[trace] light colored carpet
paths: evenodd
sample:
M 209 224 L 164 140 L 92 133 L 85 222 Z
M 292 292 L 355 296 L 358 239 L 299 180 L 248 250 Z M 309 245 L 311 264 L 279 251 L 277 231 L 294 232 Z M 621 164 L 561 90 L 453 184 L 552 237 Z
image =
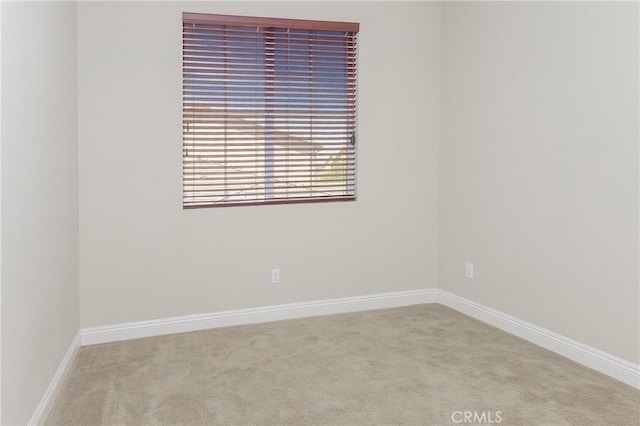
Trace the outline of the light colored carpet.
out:
M 70 377 L 48 419 L 47 424 L 79 425 L 208 424 L 451 424 L 464 418 L 464 411 L 475 412 L 478 420 L 517 424 L 640 425 L 640 391 L 492 327 L 437 304 L 406 307 L 217 329 L 82 347 Z

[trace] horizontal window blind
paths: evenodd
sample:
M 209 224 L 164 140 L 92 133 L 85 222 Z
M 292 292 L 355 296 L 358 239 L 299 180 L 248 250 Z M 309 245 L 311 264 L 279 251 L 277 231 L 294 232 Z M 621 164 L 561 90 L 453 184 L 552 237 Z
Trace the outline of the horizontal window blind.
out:
M 342 200 L 354 200 L 356 192 L 356 51 L 358 24 L 348 23 L 241 17 L 183 13 L 183 204 L 184 208 L 238 205 Z

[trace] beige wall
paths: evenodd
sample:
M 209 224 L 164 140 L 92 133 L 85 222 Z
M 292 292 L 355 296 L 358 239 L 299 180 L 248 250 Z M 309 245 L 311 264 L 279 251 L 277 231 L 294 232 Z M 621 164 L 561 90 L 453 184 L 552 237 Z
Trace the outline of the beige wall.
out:
M 431 287 L 442 288 L 634 362 L 639 363 L 638 216 L 638 4 L 566 3 L 443 3 L 426 3 L 380 2 L 218 2 L 82 2 L 76 6 L 65 3 L 2 3 L 2 423 L 24 423 L 29 419 L 80 325 L 86 327 L 264 305 Z M 361 22 L 359 58 L 359 137 L 358 202 L 347 203 L 181 210 L 181 11 L 352 21 Z M 476 279 L 464 279 L 464 262 L 475 263 Z M 270 285 L 270 268 L 281 268 L 282 283 Z
M 444 289 L 639 364 L 638 187 L 638 74 L 638 3 L 517 3 L 445 3 L 442 12 L 441 120 L 439 214 L 439 285 Z M 476 279 L 464 278 L 464 262 L 475 263 Z
M 28 422 L 48 386 L 79 327 L 78 272 L 78 217 L 76 67 L 76 6 L 71 3 L 16 3 L 2 2 L 2 297 L 2 424 L 24 424 Z
M 193 3 L 167 2 L 88 2 L 78 4 L 78 57 L 80 173 L 80 263 L 81 327 L 89 327 L 197 313 L 431 287 L 436 287 L 437 220 L 437 169 L 440 5 L 435 3 L 289 2 L 197 2 Z M 357 202 L 183 210 L 181 206 L 181 15 L 184 11 L 361 22 L 359 58 L 359 157 Z M 270 268 L 281 268 L 281 284 L 270 285 Z

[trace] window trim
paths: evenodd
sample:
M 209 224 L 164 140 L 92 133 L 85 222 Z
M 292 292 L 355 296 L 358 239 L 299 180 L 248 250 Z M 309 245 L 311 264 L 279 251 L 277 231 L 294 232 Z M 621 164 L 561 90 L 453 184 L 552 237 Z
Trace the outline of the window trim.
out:
M 183 12 L 182 16 L 183 22 L 187 21 L 191 23 L 229 25 L 251 27 L 272 27 L 309 30 L 342 31 L 359 33 L 359 23 L 308 20 L 281 18 L 270 18 L 211 14 Z

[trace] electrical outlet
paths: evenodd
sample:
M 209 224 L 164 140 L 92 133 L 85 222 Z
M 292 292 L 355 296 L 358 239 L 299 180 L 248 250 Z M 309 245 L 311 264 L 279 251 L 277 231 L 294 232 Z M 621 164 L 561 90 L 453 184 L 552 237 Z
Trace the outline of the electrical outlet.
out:
M 474 278 L 474 265 L 471 263 L 466 263 L 465 268 L 465 276 L 468 278 Z
M 271 270 L 271 282 L 272 284 L 276 284 L 280 283 L 280 272 L 279 268 L 275 268 Z

